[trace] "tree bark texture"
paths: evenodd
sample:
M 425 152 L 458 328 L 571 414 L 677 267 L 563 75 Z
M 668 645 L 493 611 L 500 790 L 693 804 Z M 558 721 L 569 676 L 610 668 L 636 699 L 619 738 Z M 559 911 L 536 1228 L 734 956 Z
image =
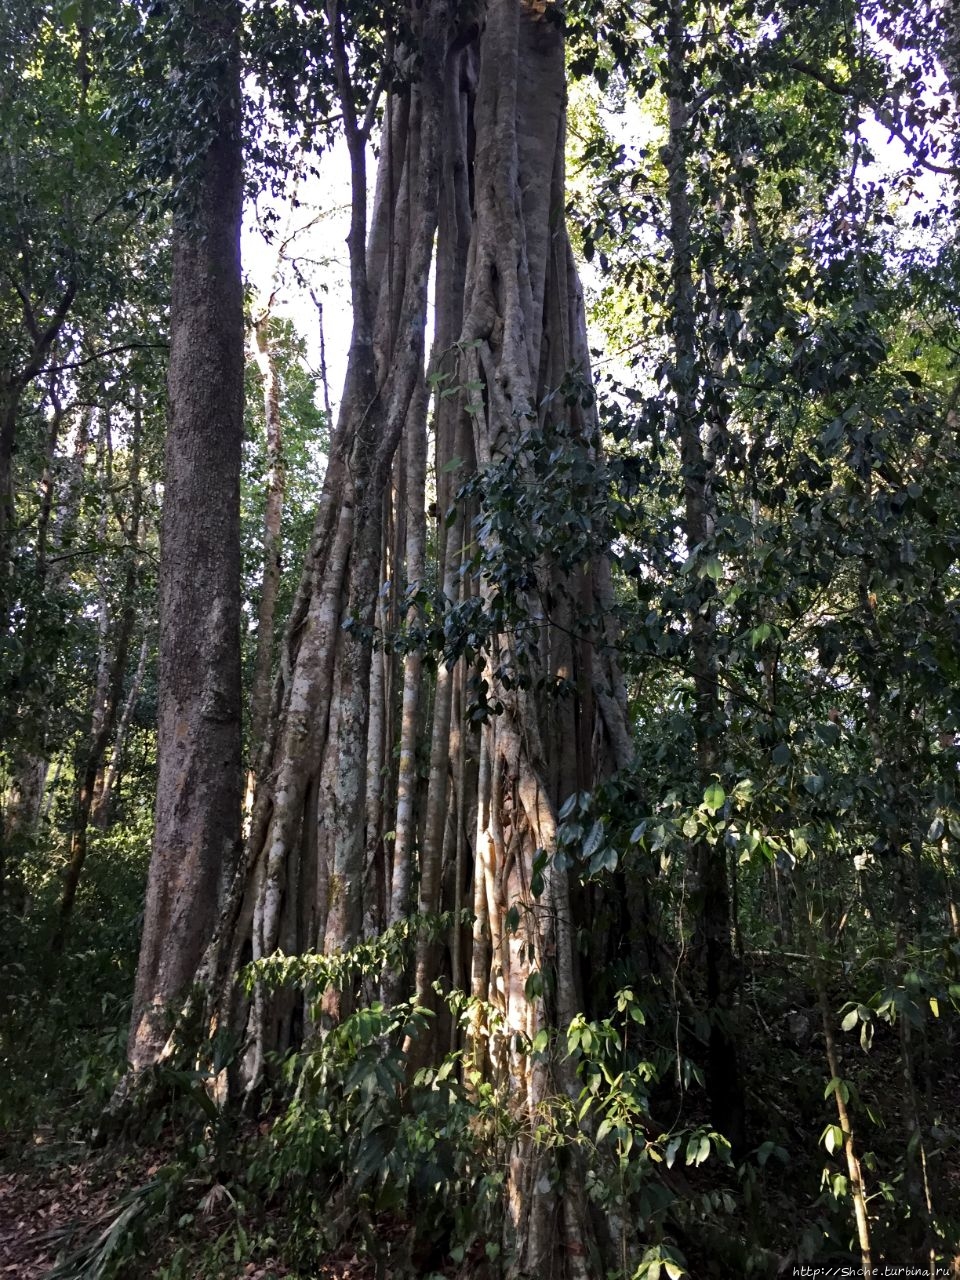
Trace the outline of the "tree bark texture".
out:
M 571 574 L 561 570 L 548 548 L 532 570 L 523 609 L 540 624 L 538 644 L 523 655 L 510 631 L 493 636 L 483 671 L 493 704 L 503 709 L 485 724 L 479 767 L 474 878 L 473 993 L 499 1011 L 503 1032 L 489 1035 L 488 1069 L 507 1083 L 522 1122 L 510 1156 L 507 1244 L 511 1273 L 518 1276 L 588 1276 L 587 1225 L 576 1170 L 561 1193 L 553 1189 L 532 1135 L 552 1095 L 574 1089 L 567 1062 L 516 1049 L 544 1028 L 566 1026 L 580 1007 L 569 879 L 548 856 L 540 896 L 533 893 L 536 851 L 556 849 L 557 811 L 568 796 L 626 759 L 627 737 L 622 687 L 608 648 L 596 632 L 574 639 L 565 623 L 601 612 L 602 566 L 587 560 Z M 465 293 L 461 365 L 464 385 L 483 388 L 469 397 L 474 451 L 480 471 L 508 460 L 522 483 L 533 484 L 528 455 L 544 432 L 561 425 L 588 454 L 597 448 L 597 426 L 590 399 L 572 404 L 552 396 L 568 374 L 589 380 L 582 297 L 563 220 L 565 109 L 564 54 L 560 29 L 538 5 L 496 0 L 488 6 L 481 44 L 475 120 L 476 152 L 472 177 L 474 216 Z M 487 562 L 497 565 L 497 525 L 481 507 L 475 533 Z M 496 573 L 482 573 L 478 588 L 486 610 L 498 615 Z M 569 696 L 553 696 L 562 683 Z
M 317 948 L 331 954 L 350 947 L 382 909 L 369 895 L 383 892 L 386 920 L 397 924 L 416 898 L 421 913 L 474 905 L 473 931 L 455 925 L 445 940 L 420 936 L 411 974 L 385 974 L 382 988 L 393 997 L 409 981 L 422 1001 L 433 1001 L 433 984 L 468 982 L 479 1001 L 471 1047 L 475 1062 L 511 1097 L 519 1136 L 505 1155 L 510 1170 L 506 1243 L 512 1277 L 588 1277 L 588 1221 L 576 1169 L 559 1192 L 533 1136 L 541 1115 L 577 1085 L 563 1056 L 528 1051 L 539 1031 L 565 1027 L 581 1006 L 570 884 L 553 860 L 559 809 L 572 792 L 589 787 L 632 756 L 624 693 L 608 630 L 611 584 L 603 557 L 586 550 L 572 568 L 559 562 L 546 538 L 510 604 L 533 619 L 530 640 L 505 621 L 496 579 L 503 554 L 492 511 L 482 499 L 485 475 L 510 472 L 531 491 L 535 486 L 530 457 L 546 433 L 560 432 L 591 468 L 600 443 L 591 394 L 583 302 L 564 219 L 565 52 L 560 27 L 539 3 L 489 0 L 481 28 L 451 25 L 446 4 L 434 0 L 415 11 L 418 78 L 388 98 L 370 230 L 366 227 L 365 137 L 356 117 L 344 49 L 338 49 L 339 6 L 328 4 L 353 176 L 353 218 L 349 240 L 354 325 L 347 378 L 311 548 L 284 641 L 245 855 L 201 975 L 211 986 L 213 1020 L 240 1032 L 244 1045 L 234 1085 L 257 1088 L 269 1050 L 286 1047 L 293 1033 L 289 1005 L 258 985 L 248 1003 L 232 979 L 246 959 Z M 407 656 L 397 717 L 387 690 L 393 677 L 374 636 L 409 588 L 407 622 L 419 620 L 418 588 L 426 576 L 426 294 L 436 245 L 434 441 L 440 623 L 455 631 L 458 607 L 473 607 L 487 628 L 469 658 L 439 659 L 430 701 L 426 654 Z M 321 1016 L 332 1022 L 350 1010 L 351 991 L 324 992 Z M 391 858 L 383 850 L 383 887 L 372 874 L 389 808 L 395 819 Z M 397 787 L 369 796 L 399 746 Z M 493 712 L 479 728 L 472 698 L 484 681 Z M 580 380 L 581 395 L 554 395 L 570 376 Z M 467 502 L 457 492 L 473 476 L 479 485 Z M 447 1044 L 416 1045 L 415 1058 Z
M 310 551 L 284 641 L 274 723 L 261 756 L 260 779 L 244 861 L 207 974 L 230 975 L 244 957 L 316 948 L 335 952 L 361 937 L 366 873 L 368 763 L 376 774 L 379 745 L 369 743 L 371 671 L 385 657 L 374 645 L 385 536 L 384 513 L 399 439 L 414 403 L 422 407 L 427 289 L 437 215 L 447 6 L 435 0 L 415 15 L 422 57 L 420 78 L 404 93 L 391 97 L 369 236 L 366 225 L 366 134 L 354 108 L 338 5 L 328 5 L 351 163 L 353 206 L 349 240 L 353 327 L 346 382 Z M 261 1078 L 264 1052 L 282 1042 L 283 1022 L 264 990 L 256 989 L 251 1009 L 229 998 L 229 982 L 213 978 L 213 990 L 227 995 L 216 1016 L 248 1030 L 242 1076 L 249 1089 Z M 347 994 L 330 990 L 325 999 L 326 1017 L 340 1017 Z
M 209 135 L 195 168 L 184 175 L 186 190 L 174 224 L 168 428 L 161 540 L 160 601 L 158 775 L 155 834 L 129 1044 L 129 1058 L 135 1071 L 153 1064 L 166 1041 L 165 1008 L 180 1000 L 191 986 L 217 918 L 221 880 L 236 866 L 241 806 L 241 754 L 239 473 L 242 428 L 244 339 L 239 241 L 242 197 L 241 110 L 238 39 L 240 7 L 230 0 L 196 6 L 185 56 L 208 72 L 210 91 Z M 195 140 L 184 138 L 182 150 L 188 155 Z

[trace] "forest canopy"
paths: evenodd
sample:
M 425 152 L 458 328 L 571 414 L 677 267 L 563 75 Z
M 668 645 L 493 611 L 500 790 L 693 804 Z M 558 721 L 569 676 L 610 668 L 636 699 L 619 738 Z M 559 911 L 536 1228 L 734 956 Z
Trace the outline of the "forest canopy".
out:
M 960 567 L 960 14 L 951 0 L 570 0 L 6 1 L 0 27 L 0 1270 L 32 1278 L 461 1277 L 476 1280 L 639 1280 L 815 1274 L 960 1275 Z

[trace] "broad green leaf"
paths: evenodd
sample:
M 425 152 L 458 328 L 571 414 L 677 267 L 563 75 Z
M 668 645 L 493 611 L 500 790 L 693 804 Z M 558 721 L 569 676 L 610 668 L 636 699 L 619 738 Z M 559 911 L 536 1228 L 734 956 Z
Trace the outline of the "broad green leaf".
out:
M 704 794 L 704 806 L 712 813 L 717 812 L 723 805 L 726 798 L 726 794 L 722 786 L 717 782 L 713 782 L 708 787 Z
M 537 998 L 543 994 L 544 988 L 543 976 L 540 972 L 535 970 L 528 977 L 525 983 L 524 989 L 526 1000 L 531 1001 Z
M 821 1136 L 821 1139 L 828 1153 L 832 1154 L 841 1148 L 843 1143 L 843 1132 L 838 1125 L 828 1125 Z
M 926 841 L 932 843 L 940 840 L 944 831 L 944 820 L 941 815 L 937 815 L 930 824 L 926 834 Z
M 590 858 L 599 849 L 604 836 L 604 825 L 602 819 L 595 821 L 586 838 L 583 845 L 583 854 L 584 858 Z

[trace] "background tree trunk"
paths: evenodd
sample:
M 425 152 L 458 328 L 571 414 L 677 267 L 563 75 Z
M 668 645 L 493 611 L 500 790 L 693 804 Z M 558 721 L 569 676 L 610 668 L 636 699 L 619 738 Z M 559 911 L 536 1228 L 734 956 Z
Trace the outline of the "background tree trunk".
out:
M 681 455 L 684 480 L 685 530 L 688 554 L 699 554 L 713 533 L 712 462 L 704 442 L 704 415 L 700 401 L 701 384 L 695 322 L 691 213 L 687 161 L 689 106 L 685 65 L 687 33 L 682 3 L 672 3 L 668 25 L 669 100 L 668 105 L 669 138 L 667 171 L 671 253 L 674 427 Z M 705 1009 L 710 1026 L 706 1075 L 713 1126 L 729 1139 L 738 1158 L 746 1144 L 745 1108 L 736 1037 L 733 1030 L 737 975 L 731 937 L 731 911 L 726 849 L 721 841 L 715 847 L 700 839 L 695 851 L 700 899 L 698 926 L 699 950 L 705 985 Z M 701 575 L 699 591 L 689 612 L 694 693 L 694 726 L 700 789 L 704 790 L 718 773 L 722 758 L 723 715 L 719 693 L 716 647 L 716 606 L 711 578 Z
M 114 791 L 122 768 L 127 741 L 146 672 L 150 649 L 150 634 L 146 631 L 142 638 L 137 663 L 118 723 L 110 760 L 103 774 L 102 784 L 94 802 L 91 820 L 98 828 L 105 828 L 109 825 L 114 802 Z
M 250 753 L 252 759 L 262 744 L 270 705 L 274 643 L 276 605 L 281 575 L 281 538 L 285 482 L 279 381 L 269 333 L 270 315 L 269 310 L 257 320 L 254 331 L 255 357 L 262 380 L 268 466 L 263 535 L 263 565 L 257 621 L 257 638 L 250 706 Z
M 96 785 L 117 720 L 129 646 L 136 620 L 137 590 L 140 576 L 139 547 L 141 536 L 143 497 L 141 469 L 142 413 L 138 402 L 134 408 L 130 458 L 130 481 L 132 492 L 129 519 L 124 530 L 128 545 L 127 567 L 121 589 L 119 613 L 111 635 L 109 608 L 104 585 L 101 599 L 100 654 L 91 710 L 89 738 L 85 755 L 77 766 L 77 780 L 69 858 L 65 872 L 58 924 L 52 942 L 53 951 L 59 952 L 62 948 L 87 854 L 89 823 L 96 795 Z M 105 431 L 109 430 L 109 419 L 105 419 Z

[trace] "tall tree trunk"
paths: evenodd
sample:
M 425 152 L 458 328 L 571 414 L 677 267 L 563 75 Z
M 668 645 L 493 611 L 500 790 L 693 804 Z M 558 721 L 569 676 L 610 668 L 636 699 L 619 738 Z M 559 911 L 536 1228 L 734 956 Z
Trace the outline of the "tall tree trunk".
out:
M 250 758 L 255 759 L 263 743 L 271 701 L 276 606 L 282 572 L 281 539 L 285 485 L 279 381 L 270 340 L 270 312 L 266 311 L 258 320 L 254 328 L 255 357 L 262 380 L 267 453 L 266 503 L 263 528 L 263 563 L 257 621 L 257 640 L 250 703 Z M 253 768 L 248 779 L 248 791 L 252 803 Z
M 689 555 L 700 551 L 713 533 L 711 483 L 712 465 L 703 441 L 704 417 L 700 404 L 693 273 L 692 216 L 688 189 L 689 91 L 685 62 L 688 35 L 681 0 L 672 0 L 668 21 L 669 129 L 667 172 L 671 246 L 674 427 L 681 453 L 685 508 L 685 533 Z M 746 1139 L 744 1101 L 736 1040 L 732 1025 L 736 987 L 736 967 L 731 940 L 731 913 L 725 845 L 699 841 L 694 849 L 701 898 L 698 928 L 705 981 L 705 1006 L 710 1026 L 706 1080 L 714 1127 L 728 1138 L 738 1155 L 744 1150 Z M 716 640 L 716 609 L 710 577 L 702 576 L 690 617 L 698 780 L 702 792 L 720 768 L 723 718 L 717 673 Z
M 281 675 L 245 859 L 201 976 L 212 984 L 217 1017 L 247 1031 L 246 1084 L 259 1082 L 267 1050 L 283 1042 L 281 1009 L 257 986 L 251 1009 L 238 999 L 232 978 L 244 955 L 265 958 L 286 942 L 291 898 L 313 885 L 312 927 L 297 926 L 296 949 L 344 950 L 361 929 L 367 779 L 371 666 L 384 537 L 383 510 L 400 432 L 408 430 L 408 502 L 421 493 L 426 292 L 435 233 L 438 247 L 435 369 L 452 374 L 436 412 L 439 514 L 474 469 L 514 474 L 533 489 L 531 457 L 544 433 L 557 432 L 594 472 L 600 432 L 590 394 L 583 301 L 564 225 L 564 52 L 561 32 L 541 4 L 496 0 L 487 5 L 483 31 L 447 32 L 447 4 L 435 0 L 416 11 L 419 78 L 388 102 L 370 239 L 365 239 L 365 153 L 339 31 L 340 6 L 328 5 L 350 150 L 354 202 L 350 241 L 354 329 L 347 380 L 310 554 L 282 648 Z M 572 570 L 560 567 L 548 537 L 509 602 L 499 596 L 495 573 L 508 565 L 488 506 L 478 518 L 461 503 L 440 549 L 443 592 L 451 606 L 475 593 L 494 636 L 476 641 L 471 673 L 493 708 L 479 744 L 466 727 L 468 680 L 463 666 L 441 675 L 431 720 L 432 754 L 420 868 L 420 905 L 426 910 L 472 898 L 480 907 L 468 957 L 451 938 L 456 971 L 471 970 L 474 994 L 500 1011 L 489 1028 L 475 1027 L 473 1053 L 513 1096 L 527 1123 L 510 1154 L 508 1243 L 511 1275 L 588 1277 L 586 1216 L 575 1170 L 559 1195 L 533 1136 L 558 1087 L 571 1094 L 577 1086 L 564 1055 L 530 1055 L 528 1045 L 540 1031 L 567 1025 L 579 1007 L 570 886 L 554 859 L 558 809 L 574 789 L 587 788 L 631 756 L 622 685 L 602 618 L 611 601 L 607 567 L 589 547 Z M 411 739 L 421 715 L 410 690 L 404 701 L 401 741 L 406 747 L 398 807 L 407 834 L 395 857 L 390 911 L 398 919 L 411 895 L 417 821 Z M 417 987 L 425 995 L 443 962 L 442 948 L 421 946 L 416 957 Z M 408 532 L 408 581 L 418 580 L 422 524 Z M 475 583 L 465 582 L 464 548 L 476 540 L 484 563 Z M 327 991 L 324 1014 L 334 1020 L 349 1008 L 350 992 Z M 585 384 L 574 398 L 552 395 L 571 373 Z M 533 617 L 532 640 L 518 634 L 513 610 Z M 575 618 L 583 634 L 567 636 Z
M 22 389 L 19 379 L 5 378 L 0 381 L 0 593 L 0 600 L 6 602 L 14 511 L 14 487 L 13 464 L 16 434 L 16 426 Z M 0 620 L 6 622 L 5 612 Z
M 437 574 L 443 610 L 450 611 L 458 604 L 462 582 L 464 531 L 473 512 L 473 505 L 453 502 L 459 488 L 475 471 L 473 428 L 466 411 L 466 395 L 456 345 L 462 331 L 472 220 L 470 188 L 478 51 L 475 38 L 450 54 L 445 71 L 447 105 L 438 217 L 433 375 L 437 385 L 434 414 L 436 507 L 438 550 Z M 444 844 L 451 798 L 451 729 L 455 732 L 454 685 L 462 679 L 462 659 L 453 670 L 441 661 L 436 673 L 429 727 L 428 777 L 422 812 L 413 828 L 420 836 L 419 912 L 434 913 L 441 907 Z M 414 981 L 418 1001 L 436 1007 L 432 986 L 441 963 L 442 945 L 425 933 L 417 941 Z M 434 1027 L 415 1048 L 414 1063 L 426 1062 L 434 1049 Z M 464 34 L 454 44 L 463 44 Z
M 484 562 L 479 595 L 489 618 L 510 617 L 516 604 L 534 621 L 539 643 L 495 627 L 482 670 L 494 712 L 484 729 L 480 760 L 474 903 L 478 907 L 472 970 L 475 996 L 500 1008 L 503 1032 L 488 1028 L 489 1069 L 505 1084 L 528 1120 L 510 1153 L 506 1241 L 509 1275 L 586 1277 L 596 1271 L 588 1250 L 588 1226 L 577 1169 L 571 1169 L 562 1194 L 546 1176 L 548 1156 L 534 1141 L 539 1116 L 555 1090 L 574 1091 L 569 1060 L 523 1049 L 543 1029 L 566 1026 L 579 1008 L 570 890 L 566 874 L 548 855 L 540 894 L 535 893 L 538 850 L 555 851 L 558 809 L 581 779 L 588 787 L 618 762 L 627 738 L 616 676 L 601 635 L 587 635 L 585 645 L 570 645 L 553 623 L 574 610 L 569 573 L 561 573 L 548 543 L 514 601 L 504 601 L 495 568 L 502 558 L 496 510 L 482 509 L 475 530 Z M 460 383 L 468 388 L 476 459 L 480 468 L 507 468 L 523 486 L 536 486 L 530 458 L 544 432 L 558 431 L 589 460 L 597 447 L 598 429 L 590 395 L 582 299 L 563 222 L 565 111 L 564 53 L 561 32 L 541 5 L 517 0 L 490 0 L 481 42 L 475 121 L 474 216 L 465 299 Z M 600 612 L 601 571 L 587 556 L 572 578 L 586 577 L 585 599 L 577 599 L 575 613 L 584 618 Z M 587 382 L 573 404 L 549 395 L 568 372 Z M 552 702 L 556 676 L 570 692 L 571 706 L 562 708 Z
M 241 107 L 239 56 L 240 9 L 234 0 L 195 5 L 184 56 L 206 82 L 211 135 L 192 170 L 182 175 L 186 191 L 174 223 L 168 430 L 161 542 L 160 599 L 158 776 L 155 832 L 128 1054 L 135 1071 L 155 1063 L 165 1041 L 164 1008 L 181 999 L 191 985 L 217 919 L 221 880 L 236 866 L 241 806 L 241 749 L 239 476 L 243 405 L 243 311 L 239 245 L 242 198 Z M 184 137 L 181 152 L 194 155 L 197 140 Z
M 351 452 L 351 471 L 355 478 L 355 535 L 351 561 L 348 615 L 355 623 L 341 653 L 341 692 L 330 903 L 324 949 L 331 952 L 357 941 L 360 931 L 367 737 L 374 610 L 378 594 L 381 553 L 383 498 L 395 449 L 416 391 L 424 377 L 426 294 L 437 217 L 443 89 L 442 69 L 446 45 L 446 4 L 432 3 L 419 19 L 423 68 L 409 107 L 406 152 L 395 202 L 385 282 L 375 308 L 374 349 L 385 378 L 381 397 L 387 401 L 385 420 L 378 431 L 374 413 L 358 425 Z M 330 988 L 324 1006 L 328 1017 L 341 1017 L 348 993 Z M 403 257 L 392 256 L 397 224 L 402 230 Z
M 388 925 L 396 925 L 410 911 L 412 874 L 416 831 L 416 808 L 418 781 L 416 754 L 420 728 L 422 673 L 422 653 L 420 644 L 414 644 L 404 658 L 394 851 L 387 920 Z M 424 507 L 427 441 L 426 422 L 427 410 L 425 387 L 411 404 L 411 415 L 405 432 L 406 496 L 408 507 L 406 526 L 405 563 L 408 598 L 406 621 L 411 630 L 416 626 L 422 611 L 418 597 L 424 586 L 425 558 L 425 526 Z
M 37 521 L 36 550 L 36 571 L 41 581 L 46 575 L 46 559 L 51 517 L 55 501 L 55 458 L 63 422 L 68 412 L 60 397 L 58 386 L 58 374 L 52 374 L 49 380 L 48 395 L 53 411 L 51 415 L 48 430 L 44 471 L 41 480 L 41 498 Z
M 302 913 L 293 949 L 349 947 L 360 936 L 363 914 L 367 754 L 371 665 L 382 554 L 384 504 L 397 444 L 424 371 L 426 295 L 435 229 L 443 94 L 442 67 L 447 35 L 446 3 L 435 0 L 415 12 L 421 76 L 388 107 L 388 118 L 403 122 L 384 138 L 369 243 L 366 224 L 366 149 L 375 103 L 361 122 L 354 99 L 339 3 L 331 0 L 327 7 L 351 164 L 352 208 L 349 239 L 353 328 L 346 381 L 312 544 L 283 645 L 280 683 L 275 693 L 276 719 L 261 759 L 261 784 L 252 815 L 244 864 L 201 976 L 210 985 L 217 1018 L 248 1029 L 248 1048 L 240 1073 L 246 1088 L 255 1088 L 262 1074 L 265 1052 L 276 1045 L 280 1025 L 268 994 L 257 986 L 251 1010 L 236 1000 L 231 977 L 248 947 L 254 959 L 270 955 L 278 946 L 294 885 L 313 885 L 312 908 Z M 326 1017 L 337 1019 L 349 1004 L 349 993 L 328 991 L 325 1000 Z M 389 250 L 400 217 L 409 229 L 407 252 L 394 259 Z M 388 172 L 407 169 L 409 181 L 388 181 Z M 401 191 L 408 205 L 399 211 Z

